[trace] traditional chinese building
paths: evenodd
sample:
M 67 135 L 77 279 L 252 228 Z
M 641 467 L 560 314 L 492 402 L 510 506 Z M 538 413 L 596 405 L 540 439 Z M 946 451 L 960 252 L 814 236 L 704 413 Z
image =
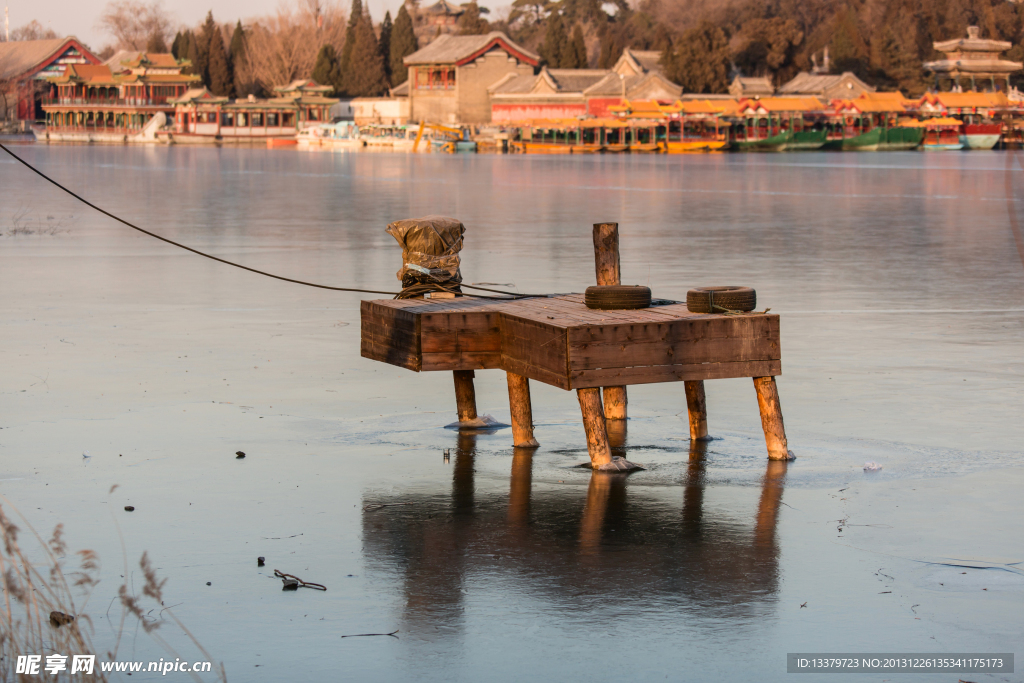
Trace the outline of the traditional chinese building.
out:
M 191 63 L 187 60 L 178 60 L 168 53 L 139 53 L 132 58 L 123 60 L 119 65 L 103 64 L 69 64 L 62 75 L 50 79 L 50 95 L 42 101 L 46 119 L 46 130 L 42 137 L 51 140 L 121 141 L 142 134 L 145 128 L 151 140 L 156 129 L 162 127 L 174 110 L 173 98 L 183 94 L 191 85 L 200 80 L 199 76 L 182 73 Z
M 50 90 L 49 79 L 62 76 L 68 67 L 74 65 L 92 65 L 101 63 L 100 58 L 93 54 L 72 36 L 56 39 L 0 42 L 0 120 L 14 120 L 25 126 L 44 117 L 42 105 L 43 99 Z
M 807 72 L 800 72 L 792 79 L 778 88 L 775 94 L 778 97 L 815 97 L 825 102 L 835 99 L 851 99 L 859 97 L 862 93 L 875 92 L 876 88 L 866 83 L 851 72 L 844 72 L 840 74 L 834 74 Z
M 490 87 L 511 74 L 521 75 L 531 80 L 540 61 L 539 56 L 517 45 L 501 32 L 493 32 L 486 35 L 442 35 L 425 47 L 405 57 L 404 62 L 409 68 L 409 87 L 410 119 L 415 122 L 454 123 L 485 123 L 491 121 L 491 102 Z
M 226 97 L 216 96 L 204 87 L 192 89 L 171 101 L 174 108 L 173 128 L 159 134 L 173 142 L 237 142 L 291 137 L 308 125 L 331 121 L 330 108 L 340 100 L 324 96 L 332 89 L 328 86 L 322 86 L 310 79 L 299 79 L 288 85 L 275 88 L 278 98 L 259 99 L 252 96 L 232 101 Z
M 682 94 L 682 88 L 665 78 L 659 63 L 660 52 L 634 51 L 627 48 L 612 69 L 549 69 L 545 66 L 536 76 L 519 72 L 510 73 L 489 88 L 493 122 L 520 122 L 535 119 L 562 119 L 583 116 L 605 117 L 610 115 L 610 107 L 619 106 L 628 101 L 644 100 L 673 102 Z
M 945 54 L 945 59 L 924 63 L 924 69 L 934 74 L 934 89 L 938 91 L 943 89 L 942 85 L 948 85 L 948 89 L 959 91 L 966 89 L 978 91 L 979 87 L 996 91 L 1009 92 L 1009 76 L 1024 68 L 1024 64 L 1002 59 L 1001 54 L 1012 47 L 1009 42 L 981 38 L 979 26 L 970 26 L 967 30 L 967 38 L 932 43 L 934 49 Z M 1001 80 L 1002 88 L 998 87 Z
M 770 97 L 774 95 L 775 89 L 770 78 L 765 76 L 759 77 L 745 77 L 737 75 L 728 87 L 728 91 L 731 96 L 736 99 L 749 98 Z
M 414 31 L 420 45 L 425 45 L 441 35 L 458 33 L 458 22 L 465 10 L 461 7 L 444 0 L 439 0 L 428 7 L 420 8 L 418 1 L 406 1 L 406 7 L 413 21 Z

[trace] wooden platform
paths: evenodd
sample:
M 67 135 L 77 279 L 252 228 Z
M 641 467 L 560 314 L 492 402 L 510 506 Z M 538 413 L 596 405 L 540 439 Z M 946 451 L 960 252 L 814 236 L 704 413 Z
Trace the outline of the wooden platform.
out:
M 773 377 L 781 373 L 779 315 L 751 313 L 735 315 L 690 313 L 684 303 L 671 303 L 640 310 L 606 311 L 587 309 L 582 294 L 564 294 L 541 298 L 499 301 L 469 297 L 450 299 L 373 300 L 361 302 L 361 356 L 418 371 L 500 369 L 568 390 L 622 385 L 744 377 Z

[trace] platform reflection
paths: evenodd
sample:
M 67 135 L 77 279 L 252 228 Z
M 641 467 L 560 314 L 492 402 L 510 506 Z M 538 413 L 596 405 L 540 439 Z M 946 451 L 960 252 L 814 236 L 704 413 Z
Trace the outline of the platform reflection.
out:
M 363 512 L 363 552 L 370 567 L 395 574 L 402 587 L 402 628 L 407 632 L 441 635 L 462 629 L 467 600 L 542 600 L 557 609 L 587 609 L 588 605 L 622 602 L 672 604 L 684 611 L 695 610 L 708 617 L 749 616 L 772 608 L 779 585 L 779 549 L 775 533 L 788 465 L 783 461 L 768 461 L 759 493 L 745 487 L 716 498 L 712 513 L 706 500 L 713 495 L 705 485 L 707 443 L 695 443 L 680 487 L 631 486 L 629 475 L 592 472 L 585 492 L 578 486 L 533 481 L 535 456 L 532 450 L 515 448 L 507 490 L 497 489 L 491 480 L 479 491 L 475 480 L 476 436 L 460 433 L 453 455 L 451 496 L 393 494 L 392 499 L 405 505 Z M 375 496 L 373 503 L 392 502 Z

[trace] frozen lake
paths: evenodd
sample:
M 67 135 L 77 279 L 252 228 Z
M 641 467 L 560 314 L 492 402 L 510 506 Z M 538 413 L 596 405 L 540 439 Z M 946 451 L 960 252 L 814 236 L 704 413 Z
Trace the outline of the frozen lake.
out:
M 1024 353 L 1024 245 L 1016 244 L 1011 218 L 1024 221 L 1024 171 L 1004 152 L 538 157 L 303 153 L 292 150 L 22 145 L 14 151 L 91 201 L 146 228 L 244 265 L 323 284 L 397 291 L 401 251 L 384 229 L 391 220 L 430 214 L 454 215 L 467 225 L 462 269 L 466 283 L 496 283 L 525 292 L 579 292 L 594 281 L 591 224 L 620 222 L 623 283 L 650 285 L 656 297 L 682 299 L 692 286 L 734 284 L 756 287 L 759 307 L 781 314 L 783 374 L 777 379 L 794 463 L 769 466 L 751 380 L 707 381 L 709 428 L 716 440 L 691 456 L 681 384 L 631 387 L 626 454 L 649 469 L 624 479 L 590 474 L 576 396 L 533 382 L 537 453 L 513 453 L 510 430 L 463 436 L 442 427 L 456 419 L 451 373 L 416 373 L 359 358 L 359 296 L 286 284 L 203 259 L 130 230 L 83 206 L 0 153 L 0 491 L 44 535 L 61 521 L 71 548 L 92 548 L 103 559 L 103 580 L 88 603 L 99 653 L 112 647 L 118 618 L 109 603 L 144 550 L 153 558 L 175 612 L 234 681 L 783 680 L 788 652 L 1013 652 L 1024 629 Z M 479 410 L 508 422 L 506 383 L 501 371 L 477 371 Z M 119 660 L 167 657 L 144 633 L 122 636 Z M 282 592 L 274 568 L 328 586 L 328 591 Z M 194 655 L 169 624 L 162 636 Z M 339 636 L 397 631 L 398 638 Z M 956 680 L 956 675 L 918 675 L 915 680 Z

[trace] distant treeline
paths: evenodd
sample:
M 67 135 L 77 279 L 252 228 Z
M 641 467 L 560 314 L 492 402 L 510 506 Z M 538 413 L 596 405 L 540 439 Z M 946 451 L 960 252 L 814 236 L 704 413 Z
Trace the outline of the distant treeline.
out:
M 777 86 L 822 61 L 824 49 L 828 46 L 831 72 L 851 71 L 875 86 L 918 94 L 928 86 L 922 63 L 940 57 L 932 47 L 933 42 L 963 37 L 969 25 L 981 26 L 981 36 L 1013 42 L 1013 47 L 1004 57 L 1024 62 L 1024 48 L 1021 44 L 1024 25 L 1024 5 L 1000 0 L 644 0 L 633 8 L 624 0 L 563 0 L 551 3 L 534 0 L 515 0 L 509 17 L 491 26 L 508 32 L 512 39 L 538 51 L 550 66 L 581 67 L 577 42 L 586 43 L 587 66 L 607 68 L 620 56 L 623 47 L 662 50 L 667 75 L 689 92 L 724 92 L 733 75 L 770 76 Z
M 611 67 L 626 47 L 661 51 L 666 74 L 690 93 L 725 92 L 733 75 L 768 76 L 778 85 L 819 63 L 827 46 L 831 72 L 851 71 L 872 85 L 918 95 L 929 86 L 922 63 L 940 57 L 931 44 L 964 36 L 968 25 L 979 25 L 982 36 L 1014 43 L 1004 58 L 1024 62 L 1024 4 L 1002 0 L 639 0 L 515 0 L 500 17 L 475 2 L 464 3 L 456 32 L 475 35 L 498 29 L 541 56 L 547 66 L 564 68 Z M 115 49 L 167 51 L 192 61 L 194 71 L 213 92 L 220 95 L 272 94 L 272 87 L 309 76 L 347 96 L 379 95 L 408 77 L 402 58 L 418 49 L 414 18 L 403 4 L 392 23 L 390 12 L 376 25 L 360 0 L 353 0 L 348 12 L 330 0 L 296 0 L 293 8 L 283 6 L 274 15 L 219 25 L 210 13 L 199 27 L 179 30 L 171 42 L 171 21 L 157 0 L 110 0 L 100 22 L 116 40 L 102 52 L 108 56 Z M 12 32 L 12 39 L 42 38 L 42 28 L 35 22 Z M 436 0 L 419 0 L 425 8 Z M 1024 83 L 1024 74 L 1012 79 Z

